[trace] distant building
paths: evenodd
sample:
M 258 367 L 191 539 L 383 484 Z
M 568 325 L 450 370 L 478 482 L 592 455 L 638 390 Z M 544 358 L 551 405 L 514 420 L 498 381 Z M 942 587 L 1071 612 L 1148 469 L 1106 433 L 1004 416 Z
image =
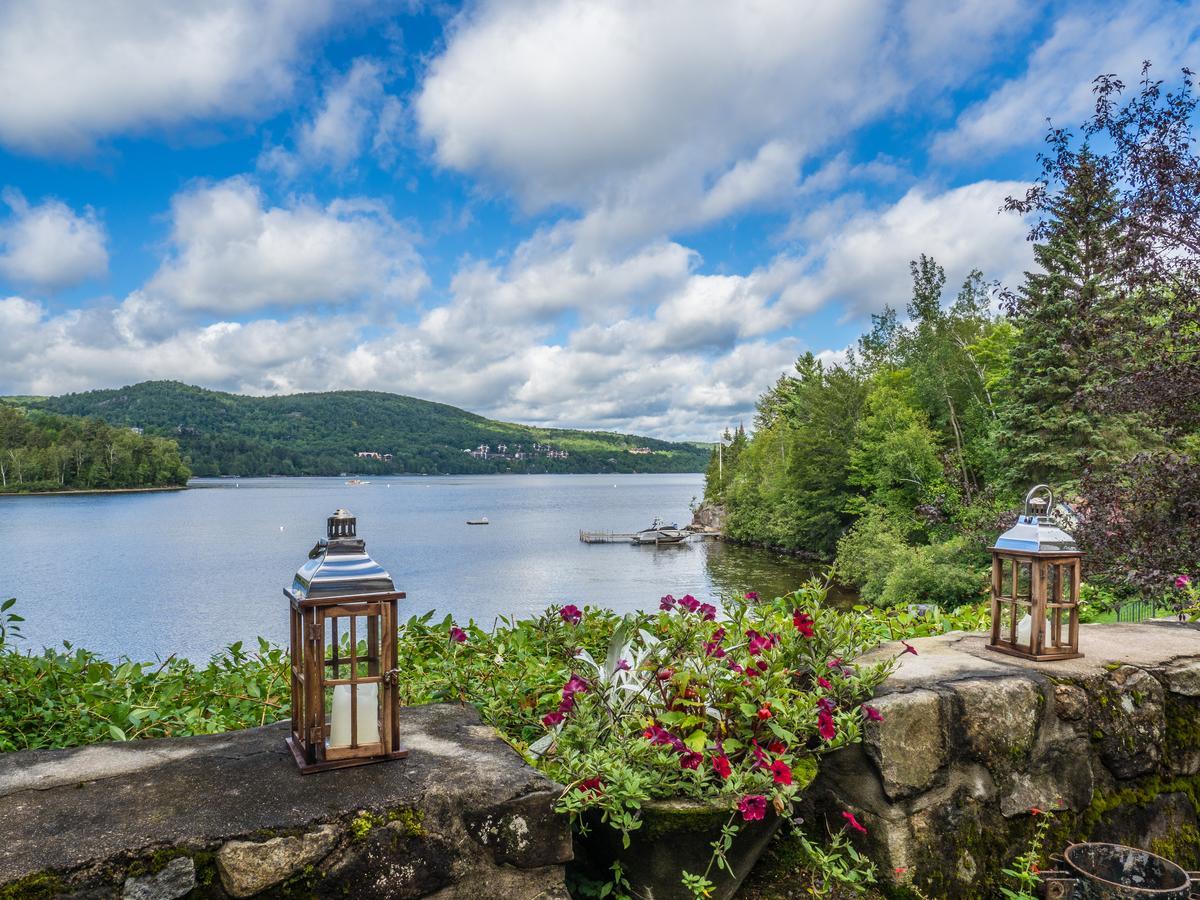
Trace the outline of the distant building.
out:
M 654 453 L 649 447 L 636 447 L 627 449 L 628 453 L 636 455 L 648 455 Z

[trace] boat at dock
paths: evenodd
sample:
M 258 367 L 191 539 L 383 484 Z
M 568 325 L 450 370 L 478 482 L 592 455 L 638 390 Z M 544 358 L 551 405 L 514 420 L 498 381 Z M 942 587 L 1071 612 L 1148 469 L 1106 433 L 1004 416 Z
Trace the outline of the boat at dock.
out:
M 689 536 L 688 532 L 679 528 L 677 523 L 665 524 L 661 519 L 656 517 L 650 527 L 635 533 L 634 538 L 634 543 L 641 544 L 666 544 L 683 542 Z

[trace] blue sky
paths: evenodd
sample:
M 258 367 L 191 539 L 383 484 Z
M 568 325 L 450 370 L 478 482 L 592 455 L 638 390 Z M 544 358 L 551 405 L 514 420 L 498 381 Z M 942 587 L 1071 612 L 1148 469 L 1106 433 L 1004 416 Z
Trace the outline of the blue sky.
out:
M 1089 3 L 754 0 L 622 0 L 372 4 L 315 0 L 190 3 L 16 1 L 0 11 L 0 393 L 61 393 L 165 377 L 246 394 L 358 388 L 403 392 L 515 421 L 705 439 L 752 413 L 755 398 L 806 349 L 835 361 L 884 305 L 906 303 L 909 259 L 928 252 L 946 266 L 952 289 L 972 268 L 1011 284 L 1030 263 L 1024 223 L 997 210 L 1033 176 L 1046 121 L 1075 126 L 1089 113 L 1091 78 L 1110 71 L 1133 83 L 1145 58 L 1163 78 L 1200 63 L 1200 3 Z

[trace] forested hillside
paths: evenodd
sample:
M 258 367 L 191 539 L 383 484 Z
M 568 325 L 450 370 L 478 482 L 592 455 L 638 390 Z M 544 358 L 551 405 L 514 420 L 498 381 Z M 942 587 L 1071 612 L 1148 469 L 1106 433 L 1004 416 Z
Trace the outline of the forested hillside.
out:
M 1036 267 L 1014 291 L 991 285 L 976 271 L 949 297 L 942 268 L 925 255 L 912 263 L 912 294 L 904 317 L 886 308 L 841 365 L 825 366 L 809 353 L 759 401 L 752 434 L 726 434 L 707 471 L 706 501 L 727 506 L 729 536 L 835 560 L 838 573 L 875 603 L 934 601 L 950 606 L 980 597 L 986 586 L 986 548 L 1013 516 L 1028 486 L 1049 481 L 1074 507 L 1089 580 L 1110 593 L 1170 593 L 1177 575 L 1200 571 L 1200 200 L 1200 164 L 1193 153 L 1194 98 L 1186 75 L 1182 92 L 1167 94 L 1149 78 L 1133 98 L 1122 104 L 1118 82 L 1097 80 L 1097 113 L 1078 137 L 1060 129 L 1049 133 L 1042 180 L 1024 196 L 1009 200 L 1009 212 L 1030 217 Z
M 139 435 L 128 428 L 111 426 L 97 419 L 73 418 L 26 410 L 18 406 L 0 403 L 0 492 L 15 493 L 55 490 L 81 490 L 171 486 L 185 484 L 190 474 L 174 442 L 163 438 Z
M 94 391 L 32 401 L 32 407 L 65 414 L 89 416 L 176 440 L 195 475 L 336 475 L 344 472 L 374 474 L 409 473 L 422 474 L 516 472 L 700 472 L 707 461 L 708 448 L 611 433 L 545 429 L 493 421 L 447 405 L 382 392 L 348 391 L 264 397 L 239 396 L 171 382 L 147 382 L 115 390 Z M 356 453 L 377 453 L 380 459 L 357 457 Z

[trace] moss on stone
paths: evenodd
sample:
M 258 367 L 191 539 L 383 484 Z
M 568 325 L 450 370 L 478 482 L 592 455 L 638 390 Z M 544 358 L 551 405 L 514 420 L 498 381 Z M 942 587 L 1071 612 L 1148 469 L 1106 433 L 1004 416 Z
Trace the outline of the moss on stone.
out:
M 38 872 L 25 877 L 0 888 L 0 900 L 49 900 L 60 895 L 63 889 L 63 883 L 59 876 L 51 872 Z
M 352 837 L 356 840 L 364 840 L 374 828 L 386 825 L 386 818 L 370 812 L 362 812 L 351 821 L 349 828 Z
M 1200 698 L 1184 697 L 1168 692 L 1165 703 L 1166 735 L 1164 750 L 1164 761 L 1169 765 L 1179 761 L 1181 754 L 1194 753 L 1200 746 Z
M 389 811 L 386 818 L 388 824 L 396 824 L 400 832 L 409 837 L 423 837 L 427 834 L 424 825 L 424 811 L 402 807 Z

